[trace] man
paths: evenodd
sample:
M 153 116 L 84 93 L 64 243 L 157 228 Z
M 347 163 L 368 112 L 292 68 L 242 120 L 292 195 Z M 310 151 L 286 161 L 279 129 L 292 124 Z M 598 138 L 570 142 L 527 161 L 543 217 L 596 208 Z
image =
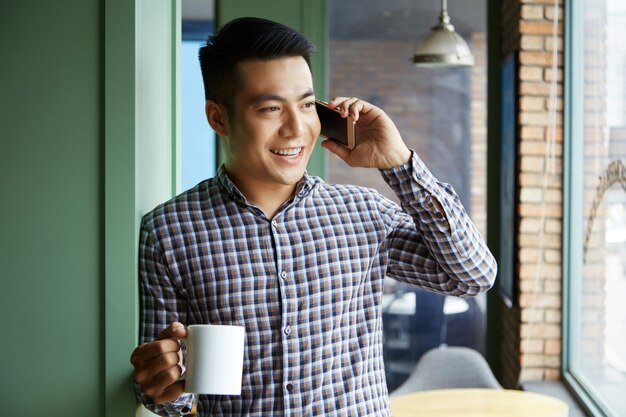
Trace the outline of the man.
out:
M 389 416 L 389 407 L 382 352 L 381 299 L 385 275 L 445 294 L 472 296 L 487 290 L 495 280 L 496 264 L 451 187 L 436 180 L 415 153 L 407 148 L 391 119 L 379 108 L 356 98 L 334 98 L 329 104 L 357 122 L 358 147 L 351 150 L 329 140 L 321 145 L 352 166 L 377 168 L 401 201 L 402 209 L 374 191 L 354 186 L 327 185 L 321 179 L 306 175 L 305 168 L 320 131 L 309 61 L 312 45 L 298 32 L 270 21 L 245 17 L 228 23 L 199 50 L 206 92 L 206 114 L 211 127 L 225 140 L 226 162 L 214 177 L 156 208 L 143 218 L 140 243 L 141 343 L 132 356 L 139 396 L 147 407 L 164 415 L 181 415 L 190 411 L 196 395 L 184 393 L 180 343 L 189 324 L 225 324 L 246 326 L 242 396 L 199 396 L 199 415 Z

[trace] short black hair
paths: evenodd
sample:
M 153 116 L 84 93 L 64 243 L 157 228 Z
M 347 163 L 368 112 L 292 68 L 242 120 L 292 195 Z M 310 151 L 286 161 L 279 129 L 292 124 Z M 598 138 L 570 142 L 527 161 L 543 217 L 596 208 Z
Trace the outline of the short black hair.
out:
M 301 33 L 282 24 L 265 19 L 250 17 L 246 17 L 233 20 L 225 24 L 213 35 L 208 37 L 206 44 L 199 49 L 199 57 L 205 92 L 205 99 L 214 101 L 226 106 L 227 110 L 232 110 L 232 101 L 242 85 L 238 70 L 238 64 L 244 61 L 253 59 L 268 60 L 284 57 L 302 56 L 311 69 L 310 57 L 314 50 L 314 46 Z

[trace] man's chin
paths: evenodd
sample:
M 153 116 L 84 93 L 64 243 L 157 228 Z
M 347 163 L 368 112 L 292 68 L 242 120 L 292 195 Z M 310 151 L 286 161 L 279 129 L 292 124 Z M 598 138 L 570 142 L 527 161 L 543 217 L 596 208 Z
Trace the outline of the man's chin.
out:
M 305 173 L 305 169 L 298 169 L 287 173 L 285 172 L 281 173 L 281 175 L 277 176 L 277 180 L 283 185 L 287 185 L 292 186 L 297 184 L 301 180 Z

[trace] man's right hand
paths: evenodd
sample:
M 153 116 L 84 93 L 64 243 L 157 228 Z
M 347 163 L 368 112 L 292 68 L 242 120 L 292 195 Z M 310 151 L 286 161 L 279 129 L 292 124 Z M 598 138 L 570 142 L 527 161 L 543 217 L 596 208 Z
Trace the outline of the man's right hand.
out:
M 175 322 L 159 333 L 157 340 L 138 346 L 133 352 L 130 360 L 135 369 L 134 379 L 140 386 L 143 392 L 150 397 L 154 403 L 159 404 L 172 401 L 179 397 L 184 391 L 184 381 L 178 381 L 182 373 L 182 353 L 179 339 L 187 338 L 187 331 L 183 324 Z

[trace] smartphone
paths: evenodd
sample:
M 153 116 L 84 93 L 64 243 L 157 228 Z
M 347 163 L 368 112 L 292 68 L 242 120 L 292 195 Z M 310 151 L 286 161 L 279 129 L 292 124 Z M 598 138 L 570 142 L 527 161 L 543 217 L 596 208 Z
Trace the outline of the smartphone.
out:
M 321 130 L 320 135 L 327 139 L 332 139 L 352 150 L 357 145 L 356 140 L 355 122 L 350 117 L 344 118 L 341 117 L 340 111 L 328 108 L 328 104 L 320 100 L 316 100 L 316 107 L 321 125 Z

